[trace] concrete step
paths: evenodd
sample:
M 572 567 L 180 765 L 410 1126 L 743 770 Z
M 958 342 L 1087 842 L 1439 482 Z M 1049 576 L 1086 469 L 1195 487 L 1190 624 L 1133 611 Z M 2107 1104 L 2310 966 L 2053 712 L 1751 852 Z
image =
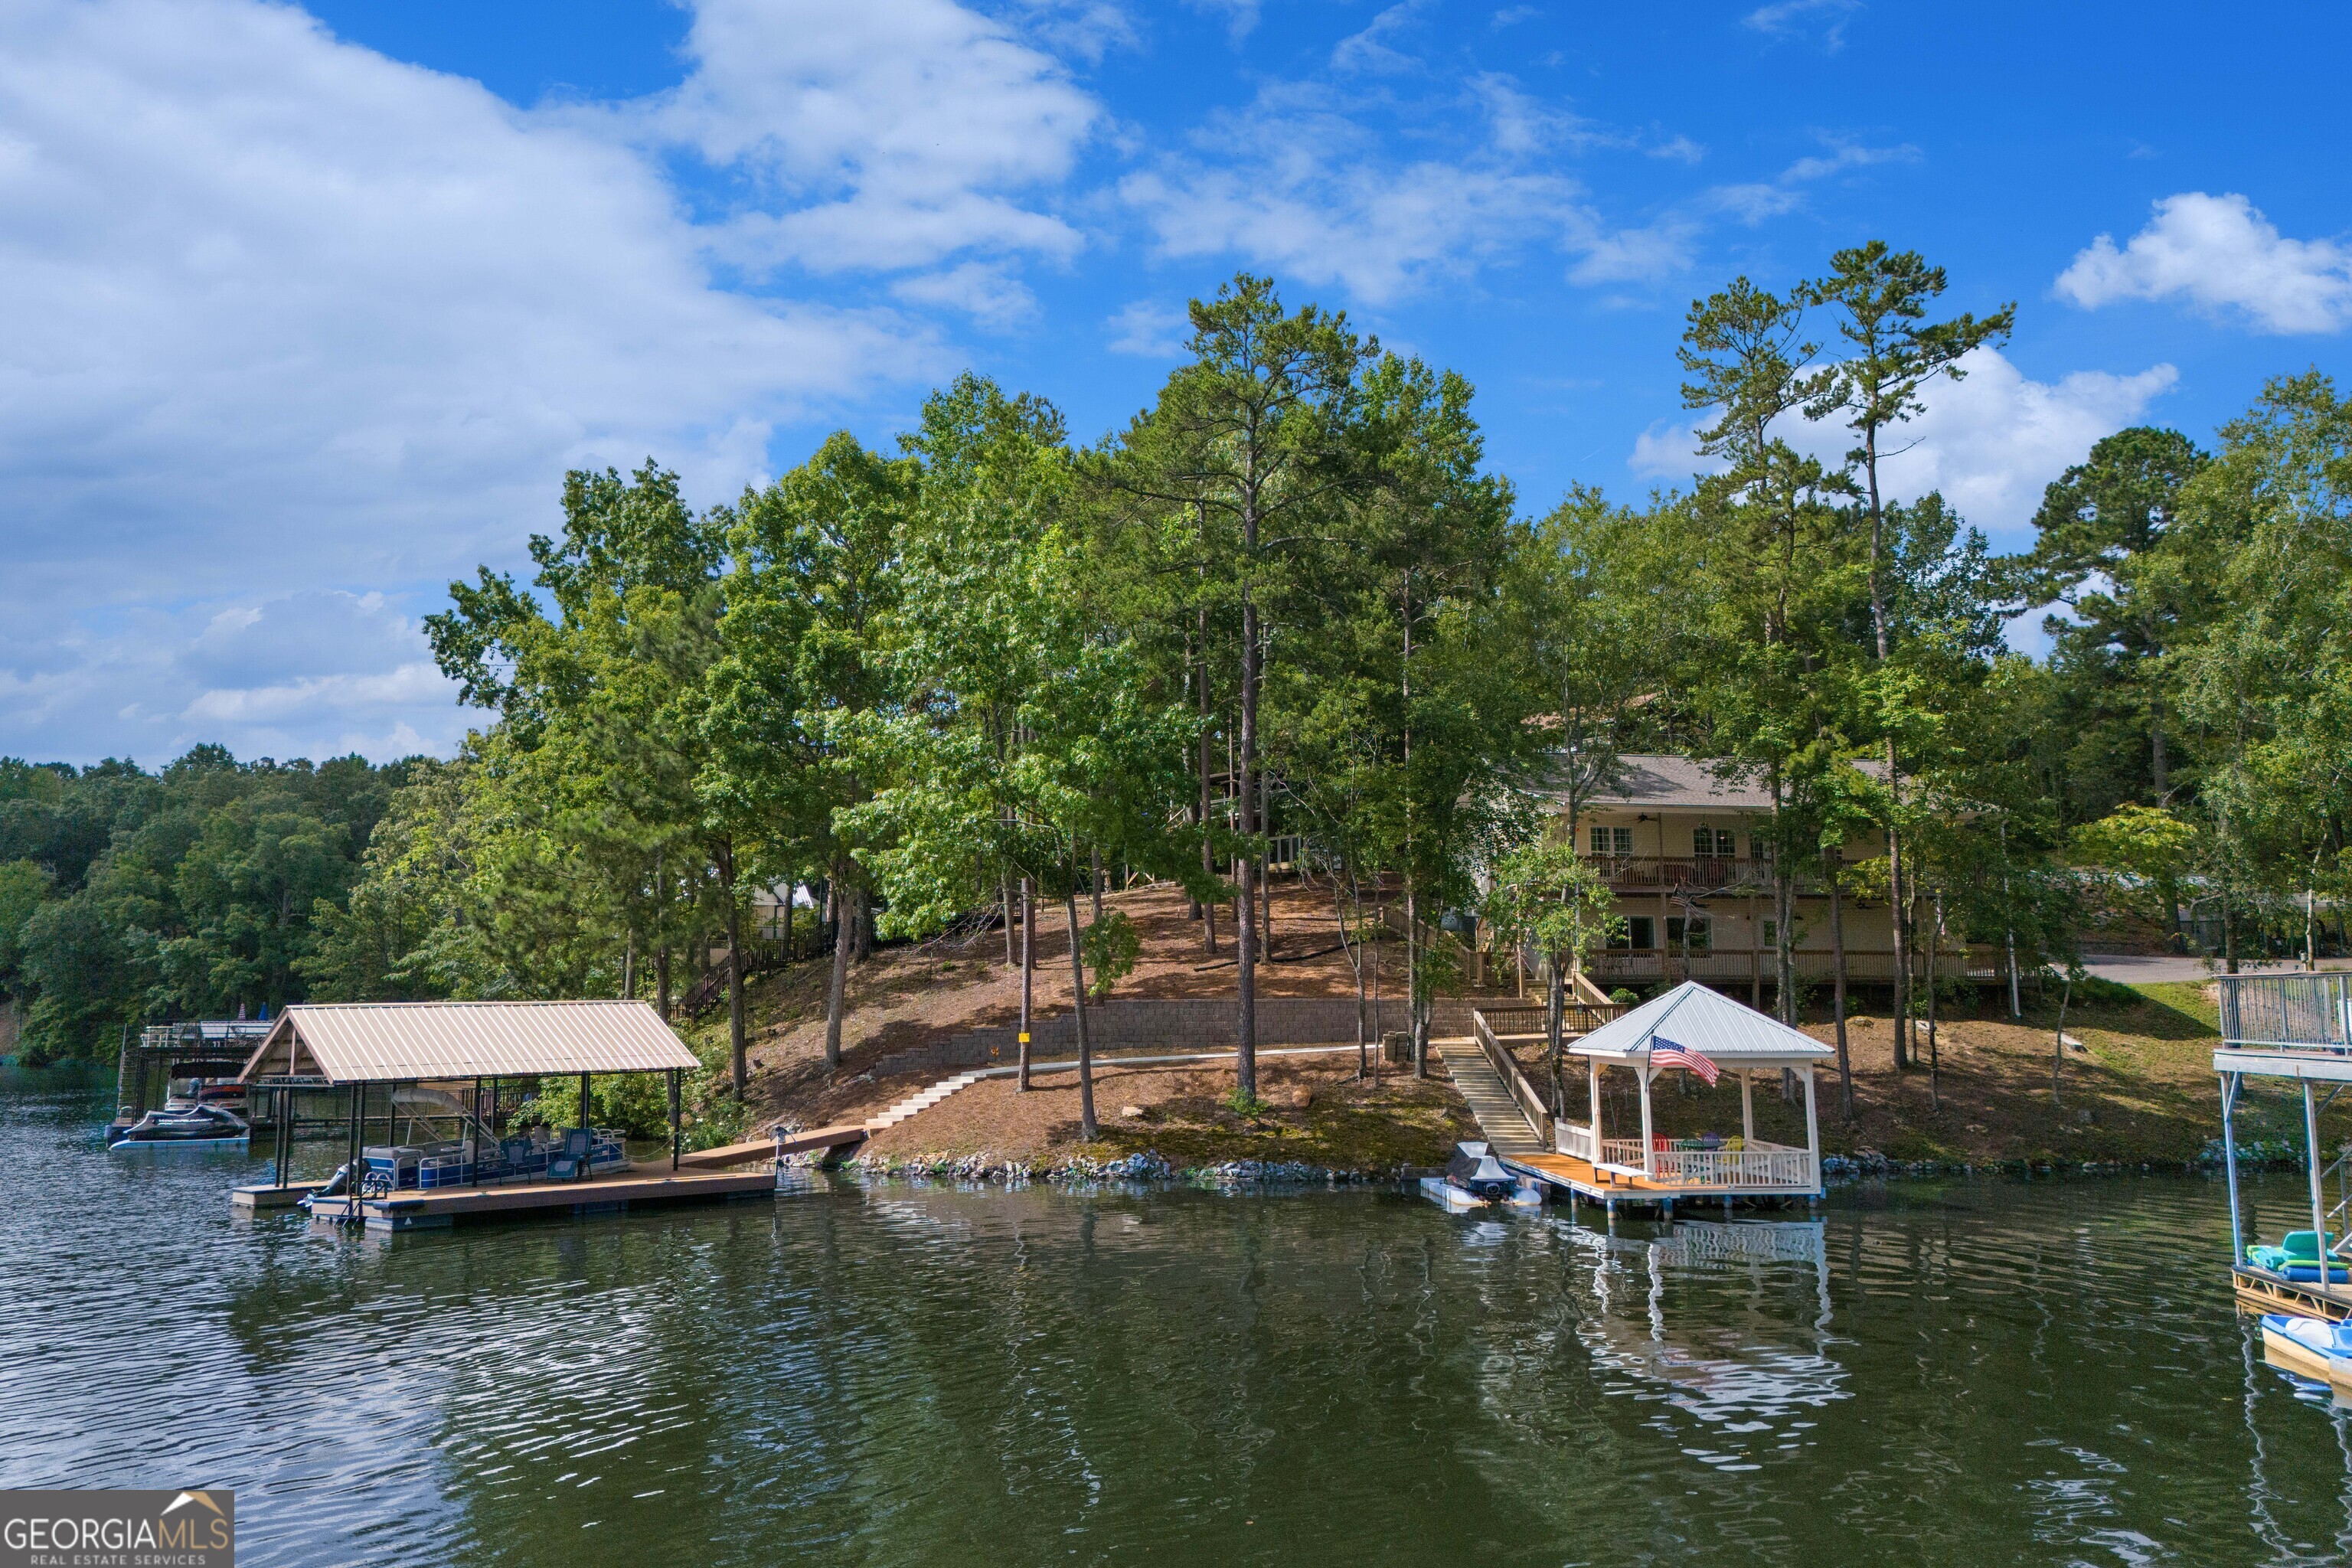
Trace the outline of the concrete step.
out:
M 916 1094 L 891 1105 L 864 1124 L 870 1132 L 879 1132 L 896 1125 L 928 1109 L 987 1075 L 981 1071 L 968 1071 L 931 1085 Z

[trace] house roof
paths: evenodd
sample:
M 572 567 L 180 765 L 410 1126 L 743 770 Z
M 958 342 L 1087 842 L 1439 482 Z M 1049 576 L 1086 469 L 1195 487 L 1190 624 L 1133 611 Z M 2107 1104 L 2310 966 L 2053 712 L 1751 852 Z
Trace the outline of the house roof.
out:
M 1761 1061 L 1790 1062 L 1830 1057 L 1832 1051 L 1814 1039 L 1696 982 L 1689 980 L 1576 1040 L 1567 1047 L 1571 1054 L 1619 1061 L 1647 1061 L 1654 1041 L 1662 1037 L 1667 1044 L 1695 1049 L 1719 1064 L 1744 1065 Z
M 648 1004 L 638 1001 L 583 1000 L 543 1002 L 452 1002 L 293 1005 L 288 1007 L 239 1074 L 247 1081 L 266 1074 L 316 1076 L 336 1084 L 697 1068 L 700 1064 Z
M 1585 800 L 1587 808 L 1658 808 L 1769 810 L 1772 802 L 1763 769 L 1664 754 L 1627 754 L 1621 757 L 1615 775 Z M 1884 775 L 1884 763 L 1869 759 L 1857 759 L 1853 765 L 1874 777 Z

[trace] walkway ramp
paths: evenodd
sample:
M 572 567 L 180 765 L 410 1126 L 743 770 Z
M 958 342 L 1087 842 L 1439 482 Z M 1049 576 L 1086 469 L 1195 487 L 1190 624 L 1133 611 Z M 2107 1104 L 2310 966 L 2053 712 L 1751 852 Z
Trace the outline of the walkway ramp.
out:
M 1482 1132 L 1498 1157 L 1514 1158 L 1548 1154 L 1548 1151 L 1496 1071 L 1474 1040 L 1431 1040 L 1429 1050 L 1442 1061 L 1455 1088 L 1467 1103 Z

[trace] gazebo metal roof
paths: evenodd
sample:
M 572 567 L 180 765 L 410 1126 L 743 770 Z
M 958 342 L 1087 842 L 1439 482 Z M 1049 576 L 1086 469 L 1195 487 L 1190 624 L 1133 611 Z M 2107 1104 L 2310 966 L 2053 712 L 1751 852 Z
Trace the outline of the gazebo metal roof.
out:
M 594 1073 L 647 1072 L 698 1068 L 700 1064 L 649 1004 L 639 1001 L 576 1000 L 542 1002 L 442 1002 L 290 1005 L 247 1061 L 239 1078 L 313 1078 L 332 1085 Z
M 1570 1054 L 1620 1062 L 1646 1062 L 1654 1038 L 1662 1033 L 1669 1044 L 1696 1049 L 1716 1062 L 1734 1066 L 1762 1061 L 1798 1062 L 1830 1057 L 1833 1051 L 1810 1037 L 1695 981 L 1687 981 L 1569 1044 Z

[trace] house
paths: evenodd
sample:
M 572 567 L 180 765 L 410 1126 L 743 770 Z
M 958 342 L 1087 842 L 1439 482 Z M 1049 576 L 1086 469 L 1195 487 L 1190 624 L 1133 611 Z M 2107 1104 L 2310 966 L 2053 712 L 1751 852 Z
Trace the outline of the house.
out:
M 1611 778 L 1580 803 L 1574 824 L 1576 847 L 1610 885 L 1623 928 L 1609 950 L 1588 956 L 1586 969 L 1604 988 L 1698 979 L 1727 992 L 1747 987 L 1754 1005 L 1776 979 L 1778 937 L 1769 824 L 1772 796 L 1761 773 L 1727 776 L 1718 765 L 1674 755 L 1625 755 Z M 1888 904 L 1847 896 L 1841 901 L 1848 984 L 1890 984 L 1895 977 L 1892 911 Z M 1795 878 L 1791 925 L 1796 971 L 1802 980 L 1827 980 L 1834 970 L 1829 900 L 1817 864 L 1807 863 Z M 1990 980 L 1995 973 L 1993 951 L 1966 952 L 1955 934 L 1946 943 L 1943 972 Z M 1850 864 L 1885 857 L 1885 834 L 1874 829 L 1851 838 L 1844 851 Z M 1569 832 L 1566 802 L 1561 800 L 1555 831 Z

